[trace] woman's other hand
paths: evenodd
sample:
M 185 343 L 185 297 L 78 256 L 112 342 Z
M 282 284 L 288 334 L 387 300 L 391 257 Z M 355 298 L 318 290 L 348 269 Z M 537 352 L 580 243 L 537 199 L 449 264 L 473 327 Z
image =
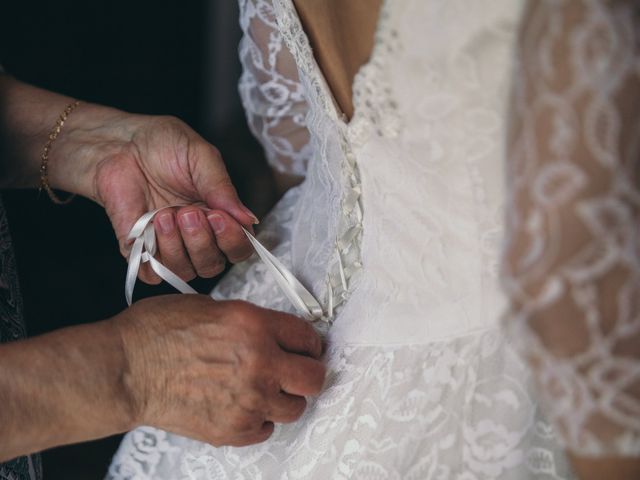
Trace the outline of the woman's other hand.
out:
M 226 261 L 237 262 L 248 258 L 253 250 L 242 230 L 242 226 L 251 230 L 257 219 L 241 202 L 231 182 L 219 152 L 183 122 L 174 117 L 162 116 L 157 117 L 129 114 L 108 108 L 81 104 L 71 117 L 52 155 L 57 155 L 50 171 L 51 186 L 84 195 L 103 205 L 113 225 L 123 256 L 128 257 L 131 245 L 127 237 L 136 220 L 146 212 L 167 206 L 201 204 L 209 208 L 205 211 L 196 206 L 168 209 L 158 214 L 154 220 L 158 243 L 158 259 L 187 282 L 197 276 L 212 277 L 222 272 Z M 147 283 L 160 283 L 160 278 L 145 264 L 140 271 L 140 278 Z

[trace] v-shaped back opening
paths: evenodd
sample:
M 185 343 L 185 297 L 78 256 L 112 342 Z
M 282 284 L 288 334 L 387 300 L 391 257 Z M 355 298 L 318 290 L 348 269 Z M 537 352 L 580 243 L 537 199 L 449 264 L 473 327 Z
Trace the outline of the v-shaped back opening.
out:
M 378 26 L 382 0 L 321 0 L 291 0 L 313 53 L 318 69 L 341 116 L 347 121 L 353 118 L 355 111 L 353 86 L 356 75 L 370 60 L 374 51 L 376 34 Z

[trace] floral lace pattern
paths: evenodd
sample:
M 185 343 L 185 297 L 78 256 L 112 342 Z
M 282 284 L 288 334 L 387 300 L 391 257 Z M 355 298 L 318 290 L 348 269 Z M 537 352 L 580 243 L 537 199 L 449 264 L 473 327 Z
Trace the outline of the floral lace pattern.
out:
M 127 435 L 110 468 L 110 479 L 321 479 L 568 480 L 573 477 L 552 430 L 537 407 L 528 368 L 505 341 L 497 317 L 504 304 L 496 274 L 501 226 L 504 120 L 513 53 L 523 0 L 401 0 L 384 2 L 372 57 L 355 78 L 354 118 L 348 125 L 342 120 L 315 60 L 291 0 L 241 1 L 243 25 L 261 21 L 259 11 L 273 24 L 257 51 L 268 52 L 266 45 L 277 45 L 277 57 L 293 59 L 305 101 L 310 153 L 304 182 L 288 193 L 263 223 L 260 239 L 318 298 L 332 298 L 326 280 L 343 282 L 335 268 L 336 243 L 355 225 L 362 226 L 343 245 L 347 299 L 335 310 L 326 355 L 329 372 L 325 391 L 309 405 L 300 421 L 278 427 L 268 442 L 244 448 L 216 448 L 151 428 L 139 429 Z M 234 268 L 214 291 L 215 298 L 241 298 L 266 307 L 291 310 L 264 267 L 255 258 Z M 359 256 L 363 265 L 347 276 L 346 269 L 357 265 Z
M 304 176 L 310 155 L 309 133 L 306 127 L 307 104 L 305 100 L 296 65 L 291 55 L 282 43 L 273 9 L 269 2 L 261 1 L 242 0 L 241 4 L 242 14 L 240 24 L 244 34 L 239 47 L 240 58 L 243 70 L 239 85 L 239 91 L 251 130 L 262 143 L 268 160 L 271 166 L 281 172 L 299 176 Z
M 511 333 L 531 362 L 548 411 L 568 447 L 582 455 L 640 455 L 640 235 L 640 197 L 638 169 L 640 156 L 640 3 L 633 1 L 578 0 L 561 2 L 542 0 L 530 4 L 521 37 L 519 70 L 513 100 L 513 124 L 509 152 L 510 210 L 508 214 L 508 244 L 505 266 L 506 286 L 511 302 L 506 320 Z
M 534 400 L 523 386 L 522 365 L 517 355 L 504 347 L 502 335 L 496 330 L 479 336 L 464 337 L 452 342 L 433 343 L 427 350 L 421 345 L 382 348 L 339 346 L 327 352 L 329 374 L 325 391 L 319 399 L 310 399 L 305 415 L 297 423 L 278 426 L 268 443 L 242 448 L 219 448 L 171 435 L 150 427 L 141 428 L 126 437 L 121 449 L 136 454 L 117 457 L 110 470 L 110 479 L 142 479 L 203 480 L 208 479 L 261 480 L 325 479 L 344 480 L 404 480 L 441 479 L 445 480 L 542 479 L 567 479 L 565 461 L 561 453 L 546 448 L 554 438 L 553 430 L 539 415 Z M 486 370 L 502 373 L 486 376 Z

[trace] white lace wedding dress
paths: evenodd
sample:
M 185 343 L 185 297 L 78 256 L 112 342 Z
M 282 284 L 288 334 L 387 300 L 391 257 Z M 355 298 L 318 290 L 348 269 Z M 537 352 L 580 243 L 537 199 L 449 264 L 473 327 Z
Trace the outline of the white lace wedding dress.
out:
M 262 142 L 275 169 L 305 176 L 303 184 L 289 191 L 263 223 L 260 238 L 320 300 L 330 323 L 317 322 L 328 338 L 326 390 L 317 398 L 310 399 L 306 414 L 294 424 L 278 425 L 269 441 L 245 448 L 217 448 L 145 426 L 127 434 L 109 469 L 109 479 L 370 479 L 488 480 L 493 479 L 573 479 L 553 428 L 543 417 L 534 394 L 532 372 L 511 347 L 499 322 L 506 305 L 498 280 L 505 194 L 503 186 L 508 102 L 517 36 L 524 0 L 386 0 L 380 17 L 373 55 L 354 80 L 354 117 L 348 124 L 341 118 L 313 55 L 291 0 L 241 0 L 241 24 L 245 33 L 240 50 L 244 71 L 240 89 L 251 127 Z M 261 262 L 256 258 L 234 268 L 213 293 L 214 298 L 239 298 L 272 308 L 294 311 Z

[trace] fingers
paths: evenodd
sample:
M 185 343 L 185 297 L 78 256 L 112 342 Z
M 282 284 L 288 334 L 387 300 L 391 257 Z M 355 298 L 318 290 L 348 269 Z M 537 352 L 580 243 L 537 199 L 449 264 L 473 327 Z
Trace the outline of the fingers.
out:
M 245 260 L 251 256 L 253 252 L 253 247 L 237 221 L 226 212 L 218 210 L 212 210 L 207 213 L 207 219 L 215 235 L 215 239 L 218 247 L 224 254 L 230 262 L 235 263 Z
M 309 323 L 295 316 L 280 312 L 274 312 L 274 317 L 272 317 L 272 327 L 275 338 L 278 343 L 285 351 L 310 356 L 317 359 L 321 357 L 323 348 L 321 338 L 319 335 Z
M 287 353 L 283 353 L 284 357 L 278 366 L 278 376 L 282 390 L 288 394 L 300 396 L 306 396 L 317 395 L 322 389 L 324 382 L 326 370 L 324 365 L 315 359 L 295 354 Z
M 217 246 L 213 235 L 203 212 L 198 207 L 186 207 L 179 210 L 177 214 L 178 223 L 183 242 L 192 265 L 198 275 L 205 278 L 209 278 L 219 274 L 224 270 L 225 260 Z
M 228 446 L 239 447 L 260 443 L 265 441 L 274 433 L 274 423 L 270 421 L 263 421 L 260 425 L 250 431 L 243 433 L 237 433 L 232 435 L 212 433 L 219 427 L 219 423 L 214 425 L 207 423 L 200 425 L 194 430 L 178 431 L 179 434 L 204 442 L 209 443 L 216 447 Z
M 306 407 L 306 401 L 304 397 L 289 394 L 285 392 L 278 392 L 270 402 L 270 410 L 267 418 L 273 422 L 282 423 L 290 423 L 296 421 L 303 413 Z
M 229 214 L 220 210 L 204 212 L 196 207 L 184 207 L 176 212 L 170 208 L 158 213 L 154 220 L 160 259 L 164 265 L 185 281 L 190 281 L 198 275 L 206 278 L 216 276 L 224 270 L 225 256 L 233 263 L 245 260 L 253 254 L 253 249 L 240 224 Z M 159 283 L 159 277 L 150 269 L 149 265 L 144 265 L 140 272 L 140 278 L 148 283 Z
M 274 423 L 270 421 L 265 421 L 262 425 L 259 430 L 259 431 L 240 436 L 237 437 L 225 443 L 230 446 L 239 447 L 250 445 L 263 442 L 267 440 L 273 433 L 274 429 Z
M 183 243 L 180 231 L 176 223 L 175 212 L 171 209 L 167 209 L 158 213 L 154 220 L 154 226 L 156 233 L 158 247 L 162 263 L 169 269 L 181 278 L 186 281 L 192 280 L 197 275 L 192 265 Z
M 282 390 L 287 393 L 300 396 L 315 395 L 321 391 L 324 381 L 326 369 L 323 364 L 318 361 L 322 354 L 322 340 L 315 330 L 306 322 L 294 316 L 280 313 L 273 324 L 275 338 L 279 345 L 285 350 L 283 360 L 279 362 L 278 376 Z
M 157 285 L 161 283 L 162 279 L 153 271 L 148 263 L 146 263 L 141 265 L 138 274 L 140 280 L 150 285 Z

